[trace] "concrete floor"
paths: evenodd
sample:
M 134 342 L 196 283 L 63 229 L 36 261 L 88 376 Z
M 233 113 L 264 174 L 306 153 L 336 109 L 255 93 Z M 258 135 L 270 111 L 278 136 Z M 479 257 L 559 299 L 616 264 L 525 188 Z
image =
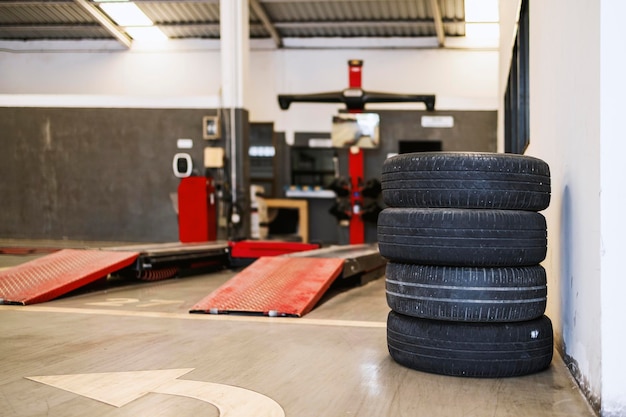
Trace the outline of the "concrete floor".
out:
M 521 416 L 595 416 L 557 353 L 548 371 L 524 377 L 501 379 L 476 379 L 449 377 L 424 373 L 405 368 L 393 362 L 387 353 L 385 322 L 388 311 L 382 278 L 357 287 L 330 290 L 313 311 L 302 318 L 270 318 L 266 317 L 188 314 L 189 308 L 235 274 L 232 270 L 150 283 L 119 281 L 93 284 L 60 299 L 32 306 L 0 306 L 0 416 L 96 417 L 145 416 L 214 416 L 247 417 L 256 416 L 320 417 Z M 17 265 L 35 256 L 0 256 L 0 268 Z

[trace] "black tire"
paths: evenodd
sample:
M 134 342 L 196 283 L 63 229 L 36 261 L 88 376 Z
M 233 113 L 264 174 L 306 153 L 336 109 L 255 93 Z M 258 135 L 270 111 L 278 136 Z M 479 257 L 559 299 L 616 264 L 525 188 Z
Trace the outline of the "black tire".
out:
M 547 246 L 546 220 L 540 213 L 526 211 L 500 210 L 434 209 L 386 208 L 380 214 L 378 220 L 378 241 L 380 254 L 391 261 L 429 265 L 494 267 L 505 266 L 527 266 L 539 264 L 545 258 Z
M 386 268 L 386 296 L 389 307 L 397 313 L 426 319 L 473 322 L 511 322 L 532 320 L 542 316 L 546 308 L 547 287 L 545 270 L 542 266 L 518 267 L 485 268 L 430 266 L 389 262 Z
M 427 320 L 402 315 L 391 311 L 388 316 L 387 331 L 387 342 L 390 355 L 398 363 L 411 369 L 444 375 L 494 378 L 520 376 L 539 372 L 549 367 L 553 354 L 553 333 L 551 321 L 545 316 L 535 320 L 512 323 L 468 323 Z
M 540 211 L 548 207 L 550 200 L 550 175 L 549 166 L 542 160 L 526 156 L 510 154 L 444 152 L 402 154 L 389 158 L 383 163 L 382 178 L 382 193 L 385 204 L 391 207 L 480 208 Z

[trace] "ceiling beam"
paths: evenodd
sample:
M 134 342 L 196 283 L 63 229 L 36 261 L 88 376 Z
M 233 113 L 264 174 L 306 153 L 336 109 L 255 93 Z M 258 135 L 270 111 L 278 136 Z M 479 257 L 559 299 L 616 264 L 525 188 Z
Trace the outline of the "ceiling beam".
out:
M 249 4 L 251 8 L 262 23 L 264 27 L 269 33 L 275 43 L 277 48 L 281 48 L 283 45 L 283 41 L 281 36 L 272 22 L 262 4 L 257 0 L 249 0 Z
M 438 1 L 439 0 L 430 0 L 432 10 L 433 14 L 434 23 L 439 47 L 445 47 L 445 33 L 444 29 L 442 16 Z
M 137 3 L 170 3 L 179 4 L 192 3 L 215 4 L 219 4 L 219 0 L 131 0 Z
M 404 27 L 409 28 L 419 25 L 432 27 L 432 20 L 389 20 L 385 21 L 365 20 L 353 20 L 351 21 L 308 21 L 286 22 L 275 22 L 274 25 L 278 28 L 289 28 L 293 29 L 302 28 L 316 28 L 351 27 L 361 27 L 365 26 L 370 27 Z
M 312 3 L 312 2 L 316 3 L 333 2 L 337 4 L 338 0 L 263 0 L 264 3 Z M 339 0 L 339 1 L 347 3 L 373 2 L 380 2 L 380 0 Z
M 86 0 L 74 0 L 74 2 L 80 6 L 93 17 L 117 40 L 127 48 L 130 48 L 132 44 L 132 39 L 116 25 L 96 6 Z
M 34 31 L 78 31 L 88 29 L 95 29 L 99 32 L 102 28 L 100 24 L 95 23 L 83 24 L 85 23 L 77 24 L 34 24 L 31 23 L 27 24 L 0 24 L 0 31 L 10 32 L 15 31 L 31 32 Z
M 37 0 L 22 0 L 18 1 L 1 1 L 0 6 L 4 7 L 19 6 L 46 6 L 56 4 L 63 4 L 72 3 L 72 0 L 51 0 L 47 1 Z

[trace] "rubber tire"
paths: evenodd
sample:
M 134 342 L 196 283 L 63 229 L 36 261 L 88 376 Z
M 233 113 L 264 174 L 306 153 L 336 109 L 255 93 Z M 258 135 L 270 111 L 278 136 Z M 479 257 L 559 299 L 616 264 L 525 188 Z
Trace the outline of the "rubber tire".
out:
M 487 153 L 434 152 L 402 154 L 384 160 L 381 179 L 383 200 L 387 206 L 394 207 L 466 208 L 483 208 L 540 211 L 548 207 L 550 200 L 550 173 L 548 164 L 540 159 L 522 155 Z
M 382 256 L 392 261 L 429 265 L 490 267 L 511 266 L 529 266 L 538 264 L 545 259 L 547 248 L 546 219 L 539 213 L 526 211 L 500 210 L 491 210 L 394 208 L 386 208 L 379 215 L 377 228 L 379 251 Z
M 470 323 L 427 320 L 402 315 L 392 311 L 388 314 L 387 331 L 387 340 L 389 352 L 394 361 L 406 367 L 420 371 L 444 375 L 493 378 L 521 376 L 539 372 L 549 367 L 553 356 L 553 331 L 550 319 L 546 315 L 534 320 L 514 323 Z
M 388 306 L 395 312 L 415 317 L 438 320 L 473 322 L 511 322 L 532 320 L 542 316 L 546 310 L 547 288 L 546 272 L 542 266 L 489 268 L 430 266 L 389 262 L 386 267 L 386 295 Z

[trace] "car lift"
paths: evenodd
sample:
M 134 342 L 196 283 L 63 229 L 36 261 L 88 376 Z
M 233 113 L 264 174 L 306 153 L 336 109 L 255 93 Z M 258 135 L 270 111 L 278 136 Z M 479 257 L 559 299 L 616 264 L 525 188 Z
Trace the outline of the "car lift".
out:
M 381 275 L 386 262 L 380 255 L 376 245 L 364 245 L 364 226 L 360 211 L 364 171 L 363 149 L 357 149 L 349 152 L 349 172 L 351 179 L 350 201 L 352 209 L 350 227 L 350 246 L 320 249 L 310 245 L 260 241 L 184 243 L 180 242 L 150 245 L 139 245 L 97 249 L 64 249 L 0 272 L 0 304 L 30 304 L 48 301 L 114 273 L 150 281 L 168 278 L 185 272 L 232 266 L 235 258 L 257 258 L 261 261 L 238 275 L 196 304 L 190 312 L 213 313 L 241 312 L 285 316 L 300 316 L 309 311 L 334 282 L 366 282 Z M 341 92 L 304 95 L 279 95 L 278 99 L 281 109 L 288 109 L 291 102 L 312 102 L 345 103 L 349 112 L 362 112 L 366 103 L 401 102 L 424 102 L 428 110 L 434 110 L 435 99 L 434 95 L 408 95 L 368 92 L 361 88 L 362 61 L 352 59 L 349 63 L 349 87 Z
M 315 245 L 295 245 L 284 242 L 260 242 L 242 241 L 238 242 L 172 243 L 122 246 L 97 249 L 62 249 L 9 269 L 0 271 L 0 304 L 27 305 L 49 301 L 113 274 L 149 281 L 159 280 L 182 275 L 226 268 L 245 260 L 258 257 L 261 263 L 241 272 L 244 278 L 233 278 L 233 283 L 250 278 L 248 288 L 255 288 L 251 306 L 241 302 L 242 293 L 234 294 L 230 299 L 239 304 L 239 309 L 221 309 L 221 313 L 243 311 L 269 315 L 272 310 L 283 316 L 301 316 L 310 310 L 332 283 L 354 284 L 366 282 L 381 275 L 386 263 L 380 255 L 376 245 L 352 245 L 320 249 Z M 276 278 L 295 268 L 308 275 L 308 280 L 300 273 L 287 276 L 290 288 L 281 287 Z M 210 313 L 215 308 L 202 301 L 195 305 L 191 312 Z M 267 294 L 277 294 L 282 303 L 278 307 L 267 300 Z M 256 246 L 260 243 L 266 248 L 261 251 Z M 332 265 L 329 270 L 324 269 L 325 265 Z M 261 270 L 264 264 L 270 267 Z
M 234 313 L 257 314 L 276 317 L 281 316 L 301 317 L 310 311 L 332 285 L 336 283 L 353 285 L 357 283 L 362 284 L 383 275 L 386 262 L 380 255 L 376 245 L 363 244 L 331 247 L 321 249 L 304 251 L 273 257 L 260 257 L 253 266 L 245 269 L 194 305 L 189 312 L 194 313 L 223 314 Z

